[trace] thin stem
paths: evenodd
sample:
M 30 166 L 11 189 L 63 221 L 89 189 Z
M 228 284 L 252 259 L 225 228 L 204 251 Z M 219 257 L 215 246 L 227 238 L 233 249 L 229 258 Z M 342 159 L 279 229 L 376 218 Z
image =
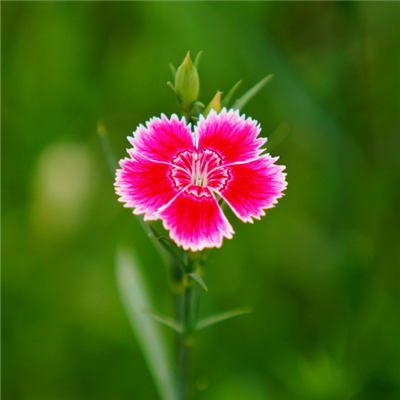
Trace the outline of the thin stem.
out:
M 197 321 L 198 305 L 199 299 L 198 293 L 200 290 L 198 283 L 187 274 L 194 270 L 198 262 L 198 256 L 189 260 L 188 265 L 188 273 L 186 273 L 183 279 L 184 290 L 182 296 L 182 301 L 181 322 L 183 329 L 182 335 L 180 337 L 180 349 L 178 370 L 179 378 L 180 400 L 187 400 L 187 384 L 190 353 L 195 340 L 195 329 Z
M 182 320 L 183 332 L 180 338 L 180 348 L 178 374 L 179 372 L 180 400 L 185 400 L 187 397 L 187 384 L 188 368 L 190 352 L 189 344 L 187 340 L 188 338 L 188 334 L 190 330 L 191 304 L 193 285 L 188 282 L 188 277 L 187 274 L 184 278 L 184 289 L 182 303 L 182 309 L 181 316 Z
M 175 292 L 173 296 L 174 302 L 174 312 L 176 321 L 182 322 L 182 294 L 176 293 Z M 178 359 L 181 345 L 181 334 L 177 332 L 176 331 L 175 340 L 175 349 L 176 359 Z
M 179 392 L 180 400 L 186 400 L 187 398 L 187 383 L 188 369 L 190 354 L 190 347 L 182 345 L 180 354 L 179 365 Z
M 193 317 L 194 315 L 193 322 L 195 328 L 197 324 L 197 320 L 200 306 L 200 301 L 202 289 L 198 283 L 196 283 L 196 287 L 194 299 L 194 310 Z
M 183 111 L 182 113 L 186 120 L 186 122 L 188 125 L 191 121 L 192 123 L 192 116 L 191 112 L 185 112 Z

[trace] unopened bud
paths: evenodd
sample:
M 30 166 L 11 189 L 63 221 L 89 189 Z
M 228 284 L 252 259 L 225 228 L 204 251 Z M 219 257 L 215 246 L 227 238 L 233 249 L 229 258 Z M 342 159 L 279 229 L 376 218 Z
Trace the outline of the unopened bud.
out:
M 221 96 L 222 92 L 217 91 L 216 95 L 214 97 L 208 105 L 203 114 L 205 118 L 211 110 L 212 109 L 214 109 L 218 114 L 221 110 Z
M 190 58 L 190 52 L 188 52 L 184 61 L 180 66 L 176 72 L 175 79 L 175 89 L 179 97 L 185 102 L 190 104 L 196 101 L 198 97 L 199 93 L 199 78 L 198 73 L 196 68 L 193 64 Z

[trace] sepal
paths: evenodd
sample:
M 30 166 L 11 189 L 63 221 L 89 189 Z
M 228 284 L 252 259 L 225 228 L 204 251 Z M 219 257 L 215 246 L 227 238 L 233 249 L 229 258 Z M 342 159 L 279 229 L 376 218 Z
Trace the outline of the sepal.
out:
M 168 80 L 167 84 L 173 91 L 176 95 L 177 97 L 178 95 L 178 94 L 175 88 L 171 82 L 169 81 Z
M 170 63 L 169 66 L 171 70 L 173 77 L 174 80 L 176 75 L 176 70 L 174 66 Z
M 204 108 L 205 108 L 205 106 L 202 102 L 198 101 L 197 101 L 192 104 L 193 108 L 194 106 L 198 106 Z
M 199 61 L 200 60 L 202 53 L 203 55 L 203 51 L 200 51 L 197 55 L 195 59 L 193 64 L 198 71 L 198 67 Z

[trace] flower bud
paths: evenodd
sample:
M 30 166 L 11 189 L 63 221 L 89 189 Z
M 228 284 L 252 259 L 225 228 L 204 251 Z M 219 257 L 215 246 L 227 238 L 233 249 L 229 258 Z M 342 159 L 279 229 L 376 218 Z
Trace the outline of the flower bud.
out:
M 203 114 L 205 118 L 211 110 L 212 109 L 214 109 L 217 113 L 218 114 L 221 110 L 221 96 L 222 92 L 217 91 L 216 95 L 214 97 L 208 105 Z
M 190 52 L 188 52 L 184 61 L 180 66 L 176 72 L 175 79 L 175 89 L 180 98 L 185 102 L 190 104 L 196 101 L 198 97 L 199 93 L 199 78 L 198 73 L 196 68 L 193 64 L 190 58 Z

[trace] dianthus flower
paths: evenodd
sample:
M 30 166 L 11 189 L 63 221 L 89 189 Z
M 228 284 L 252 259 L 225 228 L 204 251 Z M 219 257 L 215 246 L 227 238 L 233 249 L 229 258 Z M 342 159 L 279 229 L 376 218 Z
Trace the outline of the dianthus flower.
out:
M 161 219 L 165 228 L 170 231 L 170 236 L 177 244 L 187 250 L 197 251 L 212 247 L 221 247 L 223 237 L 230 239 L 234 232 L 217 199 L 223 199 L 242 222 L 253 222 L 253 218 L 258 219 L 265 214 L 264 209 L 272 208 L 286 187 L 284 167 L 274 164 L 278 157 L 273 158 L 268 154 L 260 155 L 264 150 L 259 148 L 267 141 L 263 138 L 258 138 L 261 129 L 255 120 L 239 115 L 238 111 L 224 109 L 218 114 L 212 109 L 206 118 L 201 115 L 193 134 L 183 117 L 181 121 L 174 113 L 169 120 L 163 113 L 160 118 L 153 117 L 145 126 L 139 125 L 133 137 L 127 137 L 134 148 L 127 150 L 130 157 L 122 159 L 119 164 L 121 168 L 116 171 L 116 193 L 120 196 L 119 201 L 125 203 L 123 207 L 134 208 L 133 214 L 144 214 L 144 220 L 154 220 Z

